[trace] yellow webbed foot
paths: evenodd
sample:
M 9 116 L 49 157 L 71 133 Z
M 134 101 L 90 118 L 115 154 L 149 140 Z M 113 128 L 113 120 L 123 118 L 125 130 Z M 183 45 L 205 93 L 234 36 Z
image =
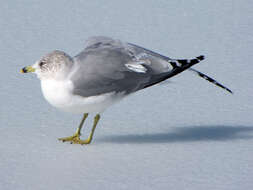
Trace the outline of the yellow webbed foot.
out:
M 80 139 L 80 134 L 75 133 L 74 135 L 67 137 L 59 138 L 57 139 L 63 142 L 70 141 L 70 142 Z
M 92 139 L 89 137 L 87 139 L 83 140 L 80 139 L 76 141 L 73 141 L 74 144 L 79 144 L 83 145 L 86 144 L 90 144 Z
M 87 113 L 85 114 L 84 114 L 83 118 L 76 132 L 73 136 L 61 138 L 57 139 L 63 142 L 69 141 L 72 144 L 82 144 L 80 145 L 86 144 L 90 144 L 92 140 L 95 129 L 100 118 L 100 115 L 98 114 L 95 116 L 93 126 L 90 134 L 88 138 L 84 140 L 82 140 L 80 139 L 81 133 L 80 134 L 82 126 L 84 122 L 88 115 Z
M 86 144 L 90 144 L 90 143 L 92 139 L 89 135 L 89 138 L 85 139 L 86 140 L 81 140 L 80 137 L 81 135 L 77 133 L 76 132 L 73 136 L 61 138 L 57 139 L 63 142 L 66 142 L 67 141 L 74 144 L 82 144 L 80 145 Z

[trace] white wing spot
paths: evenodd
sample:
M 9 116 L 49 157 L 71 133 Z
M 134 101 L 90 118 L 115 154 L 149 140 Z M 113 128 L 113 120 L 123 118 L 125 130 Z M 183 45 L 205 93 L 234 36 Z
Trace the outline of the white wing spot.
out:
M 124 65 L 126 66 L 126 67 L 131 70 L 135 72 L 142 73 L 146 73 L 147 69 L 148 68 L 145 68 L 142 64 L 138 63 L 129 63 Z
M 183 65 L 181 63 L 176 60 L 175 62 L 178 67 L 181 67 Z

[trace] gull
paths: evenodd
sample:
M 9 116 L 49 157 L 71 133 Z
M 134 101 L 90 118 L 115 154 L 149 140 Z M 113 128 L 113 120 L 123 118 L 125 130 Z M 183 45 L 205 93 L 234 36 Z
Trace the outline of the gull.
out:
M 59 138 L 60 141 L 66 141 L 76 144 L 90 144 L 93 138 L 94 133 L 102 112 L 111 105 L 119 101 L 125 97 L 135 92 L 157 84 L 186 70 L 189 70 L 201 77 L 232 94 L 232 91 L 215 80 L 195 69 L 189 68 L 205 59 L 202 55 L 192 59 L 173 59 L 159 54 L 147 49 L 131 43 L 124 42 L 107 37 L 101 36 L 97 36 L 87 39 L 85 49 L 77 55 L 72 57 L 62 51 L 56 50 L 44 56 L 34 64 L 21 69 L 21 73 L 25 73 L 34 72 L 40 80 L 42 92 L 46 100 L 53 106 L 61 110 L 72 113 L 83 114 L 82 119 L 74 135 L 69 137 Z M 82 126 L 90 113 L 95 114 L 92 129 L 87 139 L 84 140 L 80 139 Z

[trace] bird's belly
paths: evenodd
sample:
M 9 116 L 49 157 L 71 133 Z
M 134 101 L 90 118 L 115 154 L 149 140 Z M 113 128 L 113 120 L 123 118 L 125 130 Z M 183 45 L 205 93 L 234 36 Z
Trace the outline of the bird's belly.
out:
M 69 103 L 71 99 L 70 92 L 71 94 L 72 85 L 70 82 L 66 81 L 48 80 L 41 80 L 41 86 L 42 92 L 46 100 L 53 106 L 59 108 L 63 107 L 69 104 Z
M 95 96 L 86 97 L 82 97 L 78 95 L 73 95 L 70 101 L 66 106 L 62 107 L 62 110 L 73 113 L 99 113 L 103 112 L 106 108 L 110 106 L 117 101 L 123 98 L 125 96 L 121 94 L 117 94 L 113 92 L 112 93 L 108 93 Z
M 41 86 L 43 94 L 46 100 L 53 106 L 63 111 L 74 113 L 82 114 L 83 113 L 100 113 L 102 112 L 108 107 L 117 101 L 124 97 L 124 93 L 116 93 L 112 92 L 95 96 L 85 97 L 80 96 L 78 95 L 74 95 L 72 92 L 73 84 L 69 81 L 61 82 L 49 80 L 45 81 L 43 81 L 45 80 L 41 81 Z

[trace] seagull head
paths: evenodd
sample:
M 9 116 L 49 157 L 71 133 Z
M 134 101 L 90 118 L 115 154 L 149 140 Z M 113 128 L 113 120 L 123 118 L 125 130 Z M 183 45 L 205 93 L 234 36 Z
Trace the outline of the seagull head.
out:
M 74 62 L 73 61 L 72 57 L 68 55 L 64 52 L 62 51 L 56 50 L 52 52 L 47 54 L 34 64 L 33 65 L 24 67 L 20 72 L 23 73 L 28 73 L 33 72 L 37 74 L 38 78 L 42 80 L 43 79 L 61 79 L 65 77 L 65 75 L 69 69 L 71 69 L 72 66 Z

